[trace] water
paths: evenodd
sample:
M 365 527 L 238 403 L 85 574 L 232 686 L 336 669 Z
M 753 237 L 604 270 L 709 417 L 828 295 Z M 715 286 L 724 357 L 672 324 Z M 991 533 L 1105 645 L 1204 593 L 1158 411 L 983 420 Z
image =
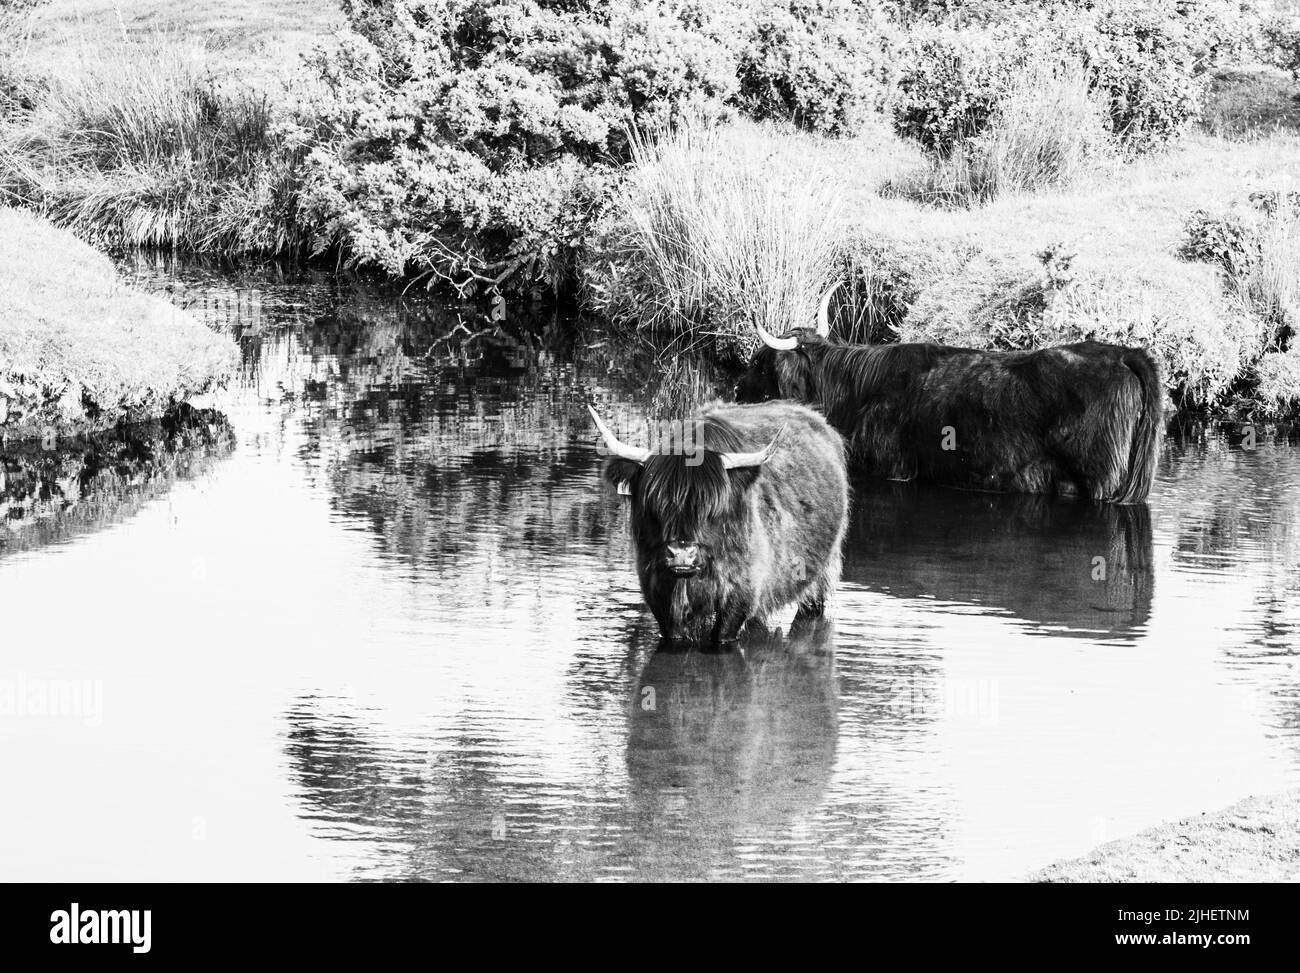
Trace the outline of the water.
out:
M 241 381 L 180 427 L 143 429 L 134 441 L 74 453 L 9 455 L 0 541 L 0 739 L 9 789 L 0 809 L 0 879 L 1008 879 L 1159 822 L 1294 784 L 1300 776 L 1296 579 L 1300 447 L 1269 431 L 1253 450 L 1215 430 L 1192 428 L 1165 441 L 1151 507 L 1128 509 L 883 485 L 859 490 L 833 634 L 798 643 L 773 637 L 732 654 L 660 653 L 632 575 L 621 502 L 600 487 L 585 395 L 616 416 L 653 415 L 715 383 L 589 326 L 494 327 L 479 317 L 301 274 L 247 273 L 137 263 L 133 273 L 241 337 Z

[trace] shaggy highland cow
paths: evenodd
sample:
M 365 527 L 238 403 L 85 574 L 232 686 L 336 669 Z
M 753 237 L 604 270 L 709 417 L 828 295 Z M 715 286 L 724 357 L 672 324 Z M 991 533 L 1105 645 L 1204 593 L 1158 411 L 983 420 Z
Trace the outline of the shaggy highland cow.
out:
M 841 564 L 840 546 L 847 518 L 848 492 L 843 440 L 820 415 L 796 403 L 778 402 L 760 405 L 713 407 L 699 419 L 680 424 L 652 450 L 622 443 L 591 409 L 609 455 L 603 477 L 631 496 L 631 531 L 641 589 L 664 637 L 723 643 L 734 641 L 750 620 L 764 621 L 771 612 L 797 601 L 796 627 L 822 616 L 837 583 Z
M 735 391 L 741 403 L 786 398 L 816 406 L 846 438 L 853 469 L 867 475 L 981 490 L 1069 495 L 1127 503 L 1145 501 L 1153 480 L 1162 414 L 1162 389 L 1156 364 L 1145 350 L 1089 341 L 1032 351 L 996 352 L 922 343 L 871 346 L 839 344 L 830 340 L 827 310 L 834 288 L 822 301 L 816 329 L 801 329 L 781 339 L 757 328 L 764 342 Z

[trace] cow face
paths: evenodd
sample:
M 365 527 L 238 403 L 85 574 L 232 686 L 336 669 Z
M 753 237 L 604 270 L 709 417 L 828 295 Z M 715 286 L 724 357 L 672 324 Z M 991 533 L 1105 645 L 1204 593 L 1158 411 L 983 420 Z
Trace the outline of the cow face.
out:
M 630 447 L 616 439 L 592 411 L 610 454 L 605 464 L 603 477 L 631 497 L 633 535 L 643 564 L 673 577 L 691 577 L 708 572 L 730 529 L 734 531 L 741 513 L 744 495 L 760 474 L 761 465 L 772 455 L 776 442 L 759 451 L 745 451 L 731 429 L 707 419 L 668 424 L 669 434 L 653 451 Z
M 758 403 L 781 397 L 777 367 L 777 357 L 788 353 L 778 351 L 766 346 L 760 346 L 756 351 L 747 369 L 734 389 L 735 401 L 742 404 Z
M 797 342 L 797 346 L 789 350 L 778 349 L 765 344 L 759 347 L 735 388 L 735 396 L 738 403 L 755 403 L 781 398 L 804 402 L 812 401 L 812 355 L 828 344 L 825 340 L 810 329 L 796 331 L 789 340 Z

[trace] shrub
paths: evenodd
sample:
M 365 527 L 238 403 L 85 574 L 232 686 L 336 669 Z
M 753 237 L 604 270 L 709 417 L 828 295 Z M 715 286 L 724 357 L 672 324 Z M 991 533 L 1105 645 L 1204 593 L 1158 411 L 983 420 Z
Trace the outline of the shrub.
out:
M 343 5 L 352 25 L 338 50 L 315 60 L 328 92 L 314 110 L 319 119 L 303 136 L 312 147 L 306 167 L 304 198 L 313 221 L 322 226 L 315 249 L 339 243 L 350 262 L 377 266 L 394 275 L 417 273 L 470 292 L 480 286 L 559 286 L 570 274 L 591 213 L 599 209 L 613 184 L 609 163 L 628 157 L 626 129 L 634 120 L 645 127 L 665 126 L 688 109 L 715 115 L 736 92 L 735 58 L 720 38 L 725 18 L 685 2 L 621 5 L 465 0 L 349 0 Z
M 752 343 L 754 322 L 777 334 L 812 324 L 819 297 L 835 276 L 842 233 L 841 214 L 842 184 L 812 139 L 752 123 L 721 127 L 696 121 L 655 139 L 634 142 L 634 165 L 611 211 L 609 224 L 589 266 L 586 289 L 591 307 L 605 315 L 650 328 L 677 331 L 713 331 L 724 349 L 748 348 Z
M 1114 155 L 1103 102 L 1092 93 L 1080 65 L 1035 58 L 1006 86 L 984 132 L 957 145 L 946 158 L 935 158 L 927 169 L 893 187 L 893 191 L 929 202 L 963 205 L 988 201 L 1003 193 L 1036 191 L 1073 185 Z
M 1186 220 L 1180 253 L 1187 259 L 1214 262 L 1223 272 L 1227 291 L 1264 324 L 1261 351 L 1287 350 L 1300 323 L 1300 196 L 1294 193 L 1263 192 L 1252 195 L 1253 212 L 1234 211 L 1218 214 L 1196 209 Z
M 746 36 L 738 51 L 739 104 L 751 117 L 793 120 L 802 127 L 829 134 L 852 132 L 867 116 L 882 107 L 891 80 L 893 52 L 899 40 L 898 32 L 880 3 L 851 0 L 766 0 L 756 5 Z
M 958 143 L 983 131 L 995 109 L 999 95 L 1017 67 L 1017 59 L 1005 37 L 985 29 L 958 30 L 951 27 L 922 25 L 910 34 L 900 60 L 907 65 L 900 74 L 892 112 L 898 132 L 945 156 Z
M 1265 23 L 1263 33 L 1270 60 L 1275 65 L 1291 72 L 1294 77 L 1300 79 L 1300 19 L 1280 16 L 1276 16 Z
M 1144 148 L 1168 141 L 1198 116 L 1206 84 L 1202 72 L 1208 66 L 1207 37 L 1191 29 L 1179 12 L 1180 0 L 1106 0 L 1076 20 L 1066 35 L 1072 49 L 1082 55 L 1094 83 L 1109 95 L 1113 131 L 1134 148 Z
M 946 155 L 960 141 L 980 134 L 990 122 L 1004 92 L 1031 59 L 1047 55 L 1081 60 L 1091 86 L 1106 98 L 1112 131 L 1132 149 L 1148 149 L 1168 141 L 1197 116 L 1205 87 L 1204 71 L 1216 60 L 1230 31 L 1214 18 L 1184 15 L 1179 0 L 1102 0 L 1079 2 L 1063 0 L 1054 4 L 1016 4 L 1009 8 L 982 5 L 969 15 L 965 5 L 946 7 L 943 17 L 931 14 L 909 34 L 894 112 L 899 131 Z

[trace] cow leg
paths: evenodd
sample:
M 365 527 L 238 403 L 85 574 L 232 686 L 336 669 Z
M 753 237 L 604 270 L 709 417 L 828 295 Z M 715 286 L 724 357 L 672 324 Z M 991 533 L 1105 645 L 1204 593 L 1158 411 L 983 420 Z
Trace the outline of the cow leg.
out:
M 711 636 L 711 643 L 720 645 L 737 641 L 739 635 L 752 613 L 751 607 L 748 603 L 735 599 L 731 599 L 717 608 L 715 624 Z
M 825 615 L 826 604 L 830 596 L 832 587 L 829 577 L 823 574 L 811 584 L 800 598 L 797 611 L 791 625 L 791 634 L 804 631 L 810 627 L 815 627 Z
M 674 620 L 672 606 L 672 599 L 675 580 L 655 574 L 643 579 L 643 595 L 647 604 L 651 609 L 663 639 L 671 641 L 674 631 Z

